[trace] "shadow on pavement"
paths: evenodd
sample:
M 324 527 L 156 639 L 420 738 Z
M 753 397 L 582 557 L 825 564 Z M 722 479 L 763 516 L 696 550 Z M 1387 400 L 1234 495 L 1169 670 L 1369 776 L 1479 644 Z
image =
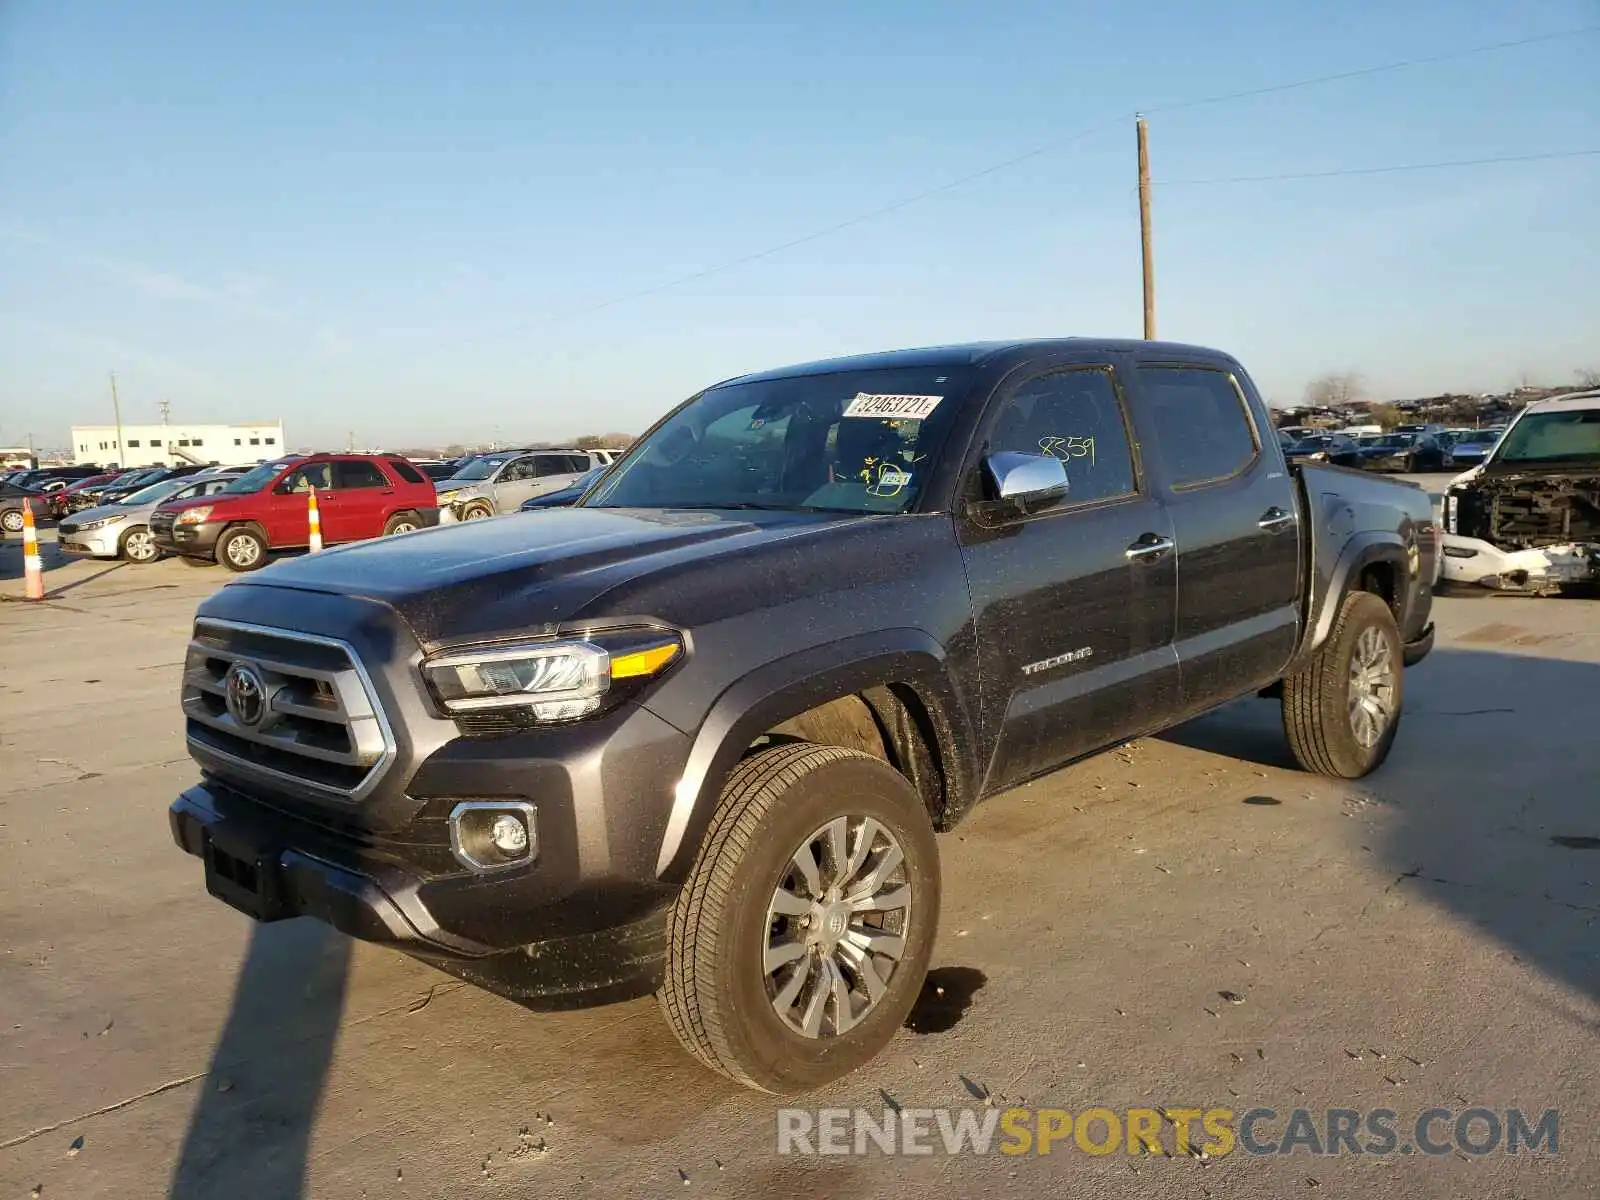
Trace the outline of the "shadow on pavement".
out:
M 252 927 L 250 946 L 238 977 L 227 1022 L 213 1053 L 203 1090 L 190 1119 L 169 1194 L 172 1200 L 287 1200 L 308 1195 L 306 1173 L 312 1134 L 343 1011 L 350 952 L 349 939 L 318 922 L 302 919 Z
M 1599 740 L 1594 729 L 1600 694 L 1600 664 L 1451 646 L 1440 648 L 1406 675 L 1405 712 L 1394 749 L 1384 766 L 1355 785 L 1391 808 L 1387 840 L 1370 846 L 1410 896 L 1446 910 L 1490 934 L 1522 961 L 1591 998 L 1600 999 L 1600 865 Z M 1295 768 L 1284 741 L 1278 703 L 1247 699 L 1161 735 L 1163 740 L 1272 766 Z

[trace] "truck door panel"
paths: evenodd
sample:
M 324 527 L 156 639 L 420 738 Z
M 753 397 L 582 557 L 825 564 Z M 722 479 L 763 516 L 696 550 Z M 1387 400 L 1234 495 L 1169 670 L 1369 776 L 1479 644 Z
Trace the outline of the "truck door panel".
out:
M 965 485 L 971 501 L 957 521 L 974 605 L 986 726 L 997 740 L 986 789 L 992 790 L 1026 779 L 1144 728 L 1152 712 L 1170 713 L 1179 700 L 1176 661 L 1171 642 L 1175 616 L 1176 576 L 1171 527 L 1162 504 L 1142 486 L 1112 366 L 1100 363 L 1061 367 L 1025 378 L 998 396 L 978 440 Z M 983 496 L 983 459 L 999 450 L 1052 455 L 1063 460 L 1070 484 L 1066 498 L 1042 511 L 1020 515 Z
M 1271 429 L 1259 423 L 1240 375 L 1216 365 L 1178 363 L 1141 365 L 1137 373 L 1139 397 L 1167 487 L 1166 497 L 1177 540 L 1177 626 L 1175 640 L 1186 712 L 1196 712 L 1247 693 L 1276 679 L 1295 651 L 1300 623 L 1301 560 L 1298 498 Z

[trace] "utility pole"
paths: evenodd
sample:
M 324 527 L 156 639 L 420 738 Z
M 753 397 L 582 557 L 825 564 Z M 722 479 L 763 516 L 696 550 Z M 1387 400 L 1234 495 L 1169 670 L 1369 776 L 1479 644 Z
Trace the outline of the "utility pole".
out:
M 126 466 L 125 445 L 119 399 L 114 371 L 110 375 L 110 385 L 117 435 L 116 441 L 117 449 L 117 467 Z
M 1154 269 L 1152 243 L 1148 140 L 1147 121 L 1140 115 L 1136 115 L 1138 174 L 1138 193 L 1140 220 L 1143 292 L 1143 337 L 1148 340 L 1156 337 Z

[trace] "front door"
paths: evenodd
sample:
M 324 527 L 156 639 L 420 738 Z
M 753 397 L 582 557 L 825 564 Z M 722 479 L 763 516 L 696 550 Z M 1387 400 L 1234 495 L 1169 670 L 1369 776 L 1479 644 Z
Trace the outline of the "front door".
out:
M 1273 682 L 1293 655 L 1299 634 L 1300 538 L 1296 489 L 1279 456 L 1262 449 L 1273 431 L 1259 427 L 1245 392 L 1248 381 L 1216 366 L 1160 363 L 1138 366 L 1136 384 L 1169 490 L 1166 496 L 1178 547 L 1178 594 L 1176 646 L 1182 679 L 1184 711 L 1198 712 Z
M 964 481 L 965 509 L 957 519 L 976 619 L 985 727 L 997 745 L 984 790 L 1008 786 L 1157 724 L 1178 701 L 1176 661 L 1172 646 L 1176 583 L 1171 525 L 1162 504 L 1143 479 L 1113 366 L 1106 362 L 1049 368 L 1012 384 L 992 402 Z M 981 489 L 989 485 L 982 461 L 1000 451 L 1053 455 L 1063 461 L 1069 481 L 1067 496 L 1039 511 L 1017 512 Z
M 334 464 L 334 494 L 321 519 L 324 538 L 329 542 L 348 542 L 377 536 L 382 533 L 387 514 L 393 502 L 394 485 L 375 463 L 361 459 L 339 459 Z
M 537 460 L 535 456 L 529 455 L 510 461 L 505 465 L 492 485 L 494 506 L 498 513 L 516 512 L 524 501 L 533 497 L 537 490 Z
M 319 518 L 326 529 L 328 503 L 333 497 L 331 462 L 319 461 L 301 465 L 283 477 L 273 489 L 266 504 L 262 522 L 272 547 L 297 547 L 307 545 L 309 540 L 309 492 L 316 490 L 319 507 Z

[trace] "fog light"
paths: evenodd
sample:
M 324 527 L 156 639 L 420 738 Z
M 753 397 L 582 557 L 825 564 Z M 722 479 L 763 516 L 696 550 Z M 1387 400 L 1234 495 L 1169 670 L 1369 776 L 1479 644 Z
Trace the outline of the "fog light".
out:
M 490 871 L 525 865 L 537 856 L 537 836 L 534 805 L 520 801 L 470 801 L 457 804 L 450 814 L 449 826 L 452 851 L 459 862 L 476 871 Z
M 521 820 L 508 814 L 502 814 L 495 817 L 492 824 L 490 836 L 494 846 L 508 856 L 521 856 L 528 847 L 528 833 Z

